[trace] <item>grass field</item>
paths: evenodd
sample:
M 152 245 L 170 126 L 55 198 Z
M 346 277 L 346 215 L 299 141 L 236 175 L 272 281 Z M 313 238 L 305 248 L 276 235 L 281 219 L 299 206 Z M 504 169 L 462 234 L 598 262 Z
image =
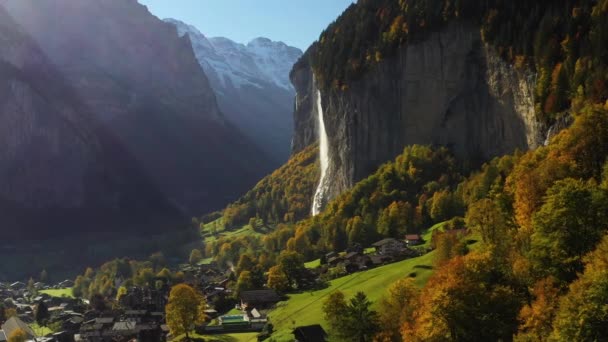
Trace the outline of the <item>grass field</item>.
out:
M 55 289 L 45 290 L 41 290 L 40 293 L 45 293 L 53 297 L 69 297 L 73 298 L 72 289 L 73 288 L 64 288 L 62 289 Z
M 196 341 L 201 339 L 206 342 L 252 342 L 257 341 L 258 332 L 253 332 L 251 333 L 236 333 L 217 335 L 201 335 L 194 333 L 190 335 L 193 341 Z M 185 336 L 180 336 L 172 341 L 185 341 Z
M 415 272 L 416 285 L 423 286 L 431 275 L 434 252 L 425 255 L 365 271 L 356 273 L 331 281 L 328 288 L 321 290 L 290 295 L 288 300 L 277 304 L 276 308 L 268 314 L 275 328 L 275 333 L 272 334 L 271 339 L 278 342 L 293 341 L 292 329 L 297 326 L 321 323 L 326 328 L 323 318 L 322 305 L 325 298 L 335 290 L 340 290 L 349 298 L 358 291 L 363 291 L 375 304 L 384 294 L 388 285 Z
M 34 324 L 30 324 L 31 329 L 33 330 L 36 335 L 40 337 L 49 334 L 53 333 L 53 332 L 50 328 L 46 327 L 39 326 L 37 323 L 32 323 Z

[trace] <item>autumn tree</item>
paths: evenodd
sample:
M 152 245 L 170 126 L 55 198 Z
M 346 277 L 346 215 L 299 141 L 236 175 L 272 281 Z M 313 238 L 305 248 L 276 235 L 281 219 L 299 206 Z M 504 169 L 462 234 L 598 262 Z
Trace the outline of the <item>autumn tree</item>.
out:
M 17 317 L 18 315 L 18 314 L 15 308 L 11 307 L 7 307 L 9 308 L 5 308 L 4 313 L 6 321 L 12 317 Z
M 272 289 L 276 290 L 278 292 L 283 292 L 289 289 L 289 281 L 287 277 L 280 266 L 276 265 L 270 268 L 268 272 L 268 277 L 267 286 Z
M 236 267 L 236 273 L 239 274 L 244 271 L 250 271 L 254 268 L 255 264 L 255 260 L 251 256 L 247 254 L 244 254 L 240 256 L 240 257 Z
M 28 334 L 22 329 L 18 328 L 13 331 L 8 337 L 8 342 L 26 342 L 28 339 Z
M 557 182 L 547 192 L 543 206 L 533 217 L 534 232 L 531 237 L 531 248 L 529 257 L 537 274 L 546 276 L 551 275 L 562 281 L 572 281 L 578 272 L 582 271 L 582 259 L 584 255 L 593 249 L 608 228 L 608 197 L 604 189 L 600 189 L 594 184 L 572 179 L 566 179 Z
M 347 304 L 344 293 L 338 290 L 331 293 L 324 302 L 322 307 L 324 314 L 325 319 L 328 323 L 330 329 L 338 335 L 340 335 L 344 328 L 344 320 L 343 318 L 347 309 Z
M 494 247 L 502 245 L 506 237 L 507 231 L 507 224 L 504 215 L 496 203 L 490 199 L 486 198 L 478 201 L 469 206 L 465 218 L 467 226 L 480 234 L 484 243 Z
M 465 239 L 462 233 L 458 233 L 448 230 L 444 232 L 434 232 L 432 238 L 432 245 L 435 250 L 435 258 L 434 260 L 437 265 L 441 265 L 456 256 L 465 255 L 468 251 L 468 247 Z
M 193 249 L 190 254 L 189 260 L 190 264 L 194 265 L 199 263 L 203 258 L 201 251 L 198 249 Z
M 290 286 L 290 287 L 297 288 L 301 286 L 301 282 L 304 275 L 307 271 L 304 265 L 303 257 L 296 252 L 290 251 L 283 251 L 276 262 L 280 266 L 286 277 Z
M 185 334 L 187 339 L 190 340 L 189 334 L 194 328 L 195 324 L 202 324 L 206 318 L 205 312 L 206 306 L 205 298 L 193 288 L 185 284 L 178 284 L 171 289 L 168 303 L 165 307 L 167 323 L 173 336 Z
M 253 284 L 252 275 L 250 271 L 242 271 L 239 275 L 237 282 L 235 291 L 237 296 L 237 297 L 244 291 L 250 290 L 254 288 Z
M 401 326 L 406 322 L 411 322 L 414 310 L 416 306 L 420 290 L 415 284 L 412 278 L 404 278 L 394 283 L 389 287 L 386 296 L 379 302 L 379 320 L 380 332 L 377 337 L 377 340 L 388 342 L 392 341 L 396 342 L 403 341 L 400 331 Z
M 554 329 L 551 337 L 558 341 L 603 341 L 608 340 L 607 308 L 608 298 L 608 234 L 593 252 L 584 258 L 585 266 L 584 271 L 579 278 L 570 285 L 568 293 L 560 299 L 559 305 L 553 325 Z
M 494 259 L 489 252 L 484 253 L 471 253 L 461 257 L 455 257 L 435 272 L 422 291 L 411 322 L 404 322 L 401 332 L 405 341 L 485 341 L 510 340 L 517 327 L 517 316 L 520 306 L 520 300 L 513 288 L 503 281 L 499 281 L 503 276 L 493 267 Z
M 550 277 L 541 280 L 536 283 L 531 293 L 534 299 L 531 303 L 522 307 L 519 316 L 520 323 L 518 333 L 515 340 L 519 342 L 547 341 L 552 330 L 553 320 L 558 307 L 560 291 L 554 278 Z

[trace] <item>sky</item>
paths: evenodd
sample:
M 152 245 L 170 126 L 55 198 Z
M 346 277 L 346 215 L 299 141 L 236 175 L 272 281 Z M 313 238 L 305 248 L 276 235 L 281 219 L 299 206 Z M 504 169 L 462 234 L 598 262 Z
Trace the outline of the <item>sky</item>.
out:
M 305 50 L 317 39 L 322 31 L 344 11 L 354 0 L 139 0 L 140 3 L 147 6 L 151 13 L 162 19 L 167 18 L 174 18 L 195 26 L 205 35 L 209 37 L 225 37 L 240 43 L 246 43 L 256 37 L 266 37 L 276 41 L 282 41 L 289 45 Z

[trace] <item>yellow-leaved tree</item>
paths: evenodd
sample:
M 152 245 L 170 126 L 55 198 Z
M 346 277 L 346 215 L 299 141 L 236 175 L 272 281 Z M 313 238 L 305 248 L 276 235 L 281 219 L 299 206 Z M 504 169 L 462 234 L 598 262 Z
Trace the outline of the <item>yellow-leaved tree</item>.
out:
M 9 337 L 8 335 L 8 342 L 25 342 L 28 340 L 28 336 L 26 332 L 24 330 L 20 329 L 17 329 L 11 333 Z
M 202 324 L 206 318 L 205 312 L 206 306 L 205 298 L 193 288 L 185 284 L 180 284 L 173 286 L 170 292 L 168 304 L 166 306 L 166 315 L 167 323 L 173 336 L 184 334 L 189 341 L 189 334 L 194 328 L 195 324 Z

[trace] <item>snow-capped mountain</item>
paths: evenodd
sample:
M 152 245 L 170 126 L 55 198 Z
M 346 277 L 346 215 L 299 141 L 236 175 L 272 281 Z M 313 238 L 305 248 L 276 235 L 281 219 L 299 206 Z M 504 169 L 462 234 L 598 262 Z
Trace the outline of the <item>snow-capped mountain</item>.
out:
M 292 110 L 295 91 L 289 79 L 289 73 L 293 65 L 302 56 L 302 51 L 285 43 L 272 41 L 267 38 L 257 38 L 245 45 L 222 37 L 208 38 L 195 27 L 174 19 L 164 19 L 169 23 L 175 25 L 179 36 L 189 36 L 195 55 L 207 76 L 216 94 L 220 108 L 229 119 L 246 134 L 251 137 L 279 163 L 287 159 L 290 152 L 290 145 L 293 128 Z

